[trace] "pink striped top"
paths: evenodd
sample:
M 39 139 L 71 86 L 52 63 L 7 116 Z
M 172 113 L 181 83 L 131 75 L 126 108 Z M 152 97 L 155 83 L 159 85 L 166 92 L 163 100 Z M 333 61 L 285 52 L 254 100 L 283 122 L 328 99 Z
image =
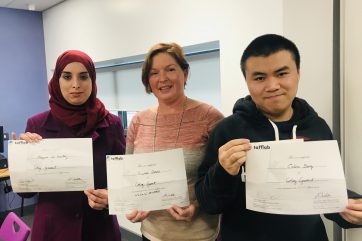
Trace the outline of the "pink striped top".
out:
M 138 113 L 133 118 L 127 133 L 127 141 L 126 154 L 152 152 L 153 150 L 158 151 L 176 148 L 183 148 L 189 191 L 190 202 L 197 202 L 195 194 L 194 186 L 197 179 L 197 170 L 201 162 L 208 137 L 214 125 L 224 117 L 216 108 L 204 103 L 200 103 L 196 106 L 185 110 L 181 125 L 180 124 L 182 113 L 168 114 L 163 114 L 159 113 L 157 117 L 157 126 L 155 126 L 156 111 L 152 109 L 148 109 Z M 216 239 L 219 228 L 219 215 L 209 215 L 199 210 L 191 222 L 177 221 L 165 210 L 151 212 L 150 216 L 142 222 L 141 230 L 144 236 L 151 240 L 203 240 L 207 241 Z M 179 131 L 179 137 L 176 136 Z

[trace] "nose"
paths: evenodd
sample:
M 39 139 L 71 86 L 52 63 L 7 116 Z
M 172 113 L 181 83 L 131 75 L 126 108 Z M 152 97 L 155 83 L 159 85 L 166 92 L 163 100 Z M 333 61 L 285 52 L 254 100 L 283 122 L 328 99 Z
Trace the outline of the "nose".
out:
M 274 91 L 278 90 L 280 88 L 280 84 L 278 78 L 273 76 L 272 76 L 267 79 L 267 81 L 266 90 L 271 92 Z
M 166 71 L 162 71 L 164 70 L 160 71 L 160 81 L 163 82 L 167 80 L 167 75 Z
M 80 88 L 80 80 L 77 78 L 73 78 L 72 83 L 72 88 L 76 89 Z

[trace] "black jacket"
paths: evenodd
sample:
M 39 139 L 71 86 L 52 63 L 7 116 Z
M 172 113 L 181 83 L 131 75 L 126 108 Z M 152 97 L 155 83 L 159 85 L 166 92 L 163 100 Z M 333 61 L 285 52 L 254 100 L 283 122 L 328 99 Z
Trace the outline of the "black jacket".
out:
M 217 125 L 210 136 L 204 159 L 199 169 L 199 179 L 196 184 L 196 195 L 201 208 L 211 214 L 222 214 L 221 236 L 223 241 L 320 241 L 328 240 L 323 222 L 320 215 L 278 215 L 252 211 L 245 208 L 245 183 L 241 181 L 240 175 L 232 176 L 228 174 L 218 162 L 218 148 L 230 140 L 240 138 L 248 138 L 251 142 L 270 141 L 275 140 L 275 132 L 270 122 L 256 107 L 254 101 L 248 96 L 237 101 L 233 110 L 233 115 L 226 118 Z M 326 122 L 321 118 L 317 114 L 307 102 L 299 98 L 295 98 L 292 105 L 294 111 L 291 120 L 285 122 L 275 123 L 278 127 L 280 139 L 292 139 L 292 127 L 297 124 L 296 132 L 297 138 L 302 138 L 306 141 L 329 140 L 333 138 L 331 131 Z M 331 214 L 326 217 L 338 222 L 343 227 L 354 227 L 342 219 L 339 214 Z

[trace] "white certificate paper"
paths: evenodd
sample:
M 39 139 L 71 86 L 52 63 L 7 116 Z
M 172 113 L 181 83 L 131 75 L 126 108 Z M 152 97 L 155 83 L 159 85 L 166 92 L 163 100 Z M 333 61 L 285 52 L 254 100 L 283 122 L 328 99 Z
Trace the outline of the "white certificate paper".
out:
M 246 170 L 246 208 L 255 211 L 277 214 L 292 214 L 297 215 L 318 214 L 340 212 L 344 210 L 347 204 L 347 190 L 338 146 L 336 141 L 332 140 L 330 141 L 288 142 L 266 142 L 252 143 L 252 149 L 247 153 Z
M 91 138 L 70 138 L 60 139 L 44 139 L 36 143 L 28 143 L 22 140 L 10 140 L 8 146 L 8 155 L 9 169 L 12 187 L 15 192 L 47 192 L 70 191 L 82 191 L 88 188 L 94 188 L 93 171 L 93 161 L 92 142 Z
M 166 209 L 175 204 L 179 206 L 185 206 L 189 205 L 189 198 L 186 174 L 183 153 L 182 149 L 172 149 L 174 150 L 127 155 L 107 155 L 107 173 L 109 210 L 110 214 L 123 214 L 131 212 L 134 209 L 148 211 Z

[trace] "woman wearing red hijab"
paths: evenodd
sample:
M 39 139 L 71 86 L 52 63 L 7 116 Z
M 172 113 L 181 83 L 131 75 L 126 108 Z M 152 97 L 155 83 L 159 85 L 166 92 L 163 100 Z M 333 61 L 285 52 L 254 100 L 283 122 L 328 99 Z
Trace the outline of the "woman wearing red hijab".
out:
M 97 92 L 95 66 L 90 57 L 81 51 L 72 50 L 65 52 L 58 57 L 54 73 L 48 85 L 50 97 L 50 110 L 31 117 L 27 122 L 26 133 L 21 134 L 19 138 L 29 142 L 38 141 L 43 138 L 74 138 L 91 137 L 93 141 L 93 157 L 95 190 L 88 190 L 84 192 L 40 192 L 34 216 L 31 241 L 106 241 L 121 240 L 119 227 L 116 217 L 108 214 L 107 207 L 108 201 L 107 197 L 106 160 L 106 155 L 113 155 L 124 154 L 125 146 L 124 132 L 119 118 L 109 113 L 105 108 L 102 102 L 96 97 Z

